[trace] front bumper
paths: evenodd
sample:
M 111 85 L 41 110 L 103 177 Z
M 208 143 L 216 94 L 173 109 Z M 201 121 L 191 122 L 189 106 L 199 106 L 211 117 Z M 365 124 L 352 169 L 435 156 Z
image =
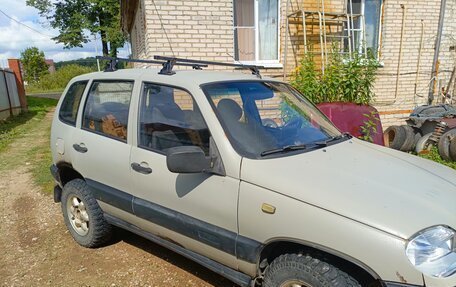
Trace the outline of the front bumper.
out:
M 393 282 L 388 281 L 384 281 L 383 284 L 383 286 L 388 287 L 422 287 L 425 285 L 414 285 L 405 283 Z

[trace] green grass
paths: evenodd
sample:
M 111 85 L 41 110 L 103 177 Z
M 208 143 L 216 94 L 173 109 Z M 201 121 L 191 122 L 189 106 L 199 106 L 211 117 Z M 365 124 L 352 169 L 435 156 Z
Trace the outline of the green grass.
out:
M 451 162 L 443 160 L 439 154 L 437 147 L 432 147 L 431 151 L 428 153 L 423 154 L 419 154 L 419 156 L 425 158 L 439 163 L 447 166 L 451 168 L 456 169 L 456 162 Z
M 62 93 L 64 89 L 59 88 L 57 89 L 44 90 L 44 89 L 33 87 L 31 87 L 26 89 L 26 94 L 29 96 L 31 96 L 39 94 L 47 94 Z
M 9 172 L 21 166 L 25 165 L 32 174 L 35 183 L 41 187 L 44 191 L 51 191 L 53 186 L 53 180 L 49 171 L 49 167 L 52 161 L 49 145 L 50 129 L 52 118 L 45 115 L 55 107 L 57 100 L 32 97 L 27 97 L 29 111 L 0 122 L 0 172 Z
M 28 112 L 12 117 L 0 122 L 0 153 L 13 141 L 23 135 L 25 131 L 30 129 L 34 127 L 37 122 L 43 119 L 47 112 L 57 104 L 57 100 L 51 99 L 40 98 L 32 97 L 27 97 L 28 107 Z

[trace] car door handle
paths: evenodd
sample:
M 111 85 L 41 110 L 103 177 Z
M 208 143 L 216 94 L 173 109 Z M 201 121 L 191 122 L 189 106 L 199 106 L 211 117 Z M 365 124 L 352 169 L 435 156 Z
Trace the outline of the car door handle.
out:
M 79 144 L 73 144 L 73 148 L 77 151 L 81 153 L 86 153 L 88 150 L 83 143 Z
M 148 164 L 144 162 L 140 164 L 138 163 L 132 163 L 131 165 L 132 169 L 136 171 L 137 172 L 144 174 L 148 174 L 152 173 L 152 169 L 146 165 Z M 145 165 L 147 166 L 144 166 Z

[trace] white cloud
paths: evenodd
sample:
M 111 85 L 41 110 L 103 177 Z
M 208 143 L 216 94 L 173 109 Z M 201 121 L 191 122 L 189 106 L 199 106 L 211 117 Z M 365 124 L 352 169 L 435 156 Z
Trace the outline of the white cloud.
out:
M 25 0 L 9 0 L 1 5 L 0 9 L 13 18 L 32 28 L 38 32 L 32 30 L 8 18 L 0 13 L 0 66 L 5 66 L 6 59 L 11 58 L 19 58 L 21 51 L 33 46 L 37 47 L 45 53 L 46 58 L 52 59 L 56 62 L 66 60 L 78 59 L 96 55 L 95 50 L 95 42 L 86 43 L 83 48 L 64 49 L 62 44 L 55 43 L 49 36 L 57 35 L 58 31 L 48 27 L 43 26 L 40 22 L 38 11 L 34 8 L 26 6 Z M 119 57 L 125 57 L 128 53 L 126 49 L 119 49 Z M 99 39 L 97 42 L 99 54 L 101 54 L 101 43 Z

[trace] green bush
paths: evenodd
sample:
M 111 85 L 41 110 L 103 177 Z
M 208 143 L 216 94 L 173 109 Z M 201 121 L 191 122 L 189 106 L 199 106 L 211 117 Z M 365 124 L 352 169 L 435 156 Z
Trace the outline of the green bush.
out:
M 86 67 L 74 64 L 64 66 L 59 69 L 54 73 L 42 76 L 38 82 L 28 85 L 26 89 L 28 93 L 44 92 L 51 91 L 62 91 L 66 86 L 71 79 L 79 75 L 89 73 L 94 71 L 94 68 L 90 67 Z
M 313 56 L 309 54 L 302 59 L 291 82 L 291 84 L 312 101 L 317 104 L 323 102 L 350 102 L 360 104 L 369 104 L 375 96 L 372 90 L 378 65 L 378 61 L 371 57 L 367 58 L 355 53 L 350 59 L 337 53 L 331 53 L 327 65 L 325 65 L 324 73 L 316 67 Z

